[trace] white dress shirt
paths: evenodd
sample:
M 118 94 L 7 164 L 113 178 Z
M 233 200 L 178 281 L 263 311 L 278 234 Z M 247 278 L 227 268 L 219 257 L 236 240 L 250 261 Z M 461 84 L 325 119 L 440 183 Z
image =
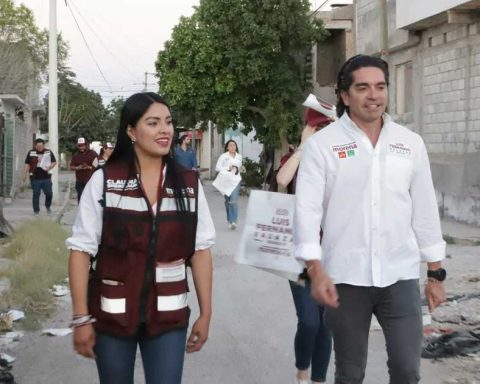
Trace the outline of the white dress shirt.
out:
M 384 114 L 384 124 L 375 148 L 363 131 L 357 127 L 345 113 L 340 119 L 315 134 L 307 141 L 300 164 L 296 187 L 296 210 L 294 220 L 295 257 L 304 260 L 321 259 L 324 267 L 334 283 L 342 283 L 360 286 L 385 287 L 402 280 L 419 278 L 419 261 L 434 262 L 442 260 L 445 254 L 445 243 L 442 237 L 438 210 L 427 152 L 422 138 L 417 134 L 393 122 L 388 115 Z M 323 238 L 320 247 L 319 228 L 323 228 Z
M 242 165 L 242 156 L 236 152 L 234 157 L 233 157 L 228 153 L 230 152 L 225 152 L 218 158 L 216 166 L 216 170 L 217 172 L 226 171 L 230 171 L 231 166 L 235 166 L 238 170 L 238 174 L 240 174 L 240 170 Z
M 99 202 L 103 197 L 104 175 L 102 168 L 94 173 L 86 185 L 81 198 L 77 214 L 72 230 L 72 236 L 66 240 L 66 245 L 68 249 L 82 251 L 94 256 L 97 254 L 99 244 L 101 237 L 103 221 L 103 208 Z M 213 246 L 215 242 L 215 230 L 209 209 L 201 183 L 199 181 L 198 188 L 198 221 L 197 225 L 195 250 L 200 250 L 209 248 Z M 166 167 L 164 167 L 164 172 L 166 171 Z

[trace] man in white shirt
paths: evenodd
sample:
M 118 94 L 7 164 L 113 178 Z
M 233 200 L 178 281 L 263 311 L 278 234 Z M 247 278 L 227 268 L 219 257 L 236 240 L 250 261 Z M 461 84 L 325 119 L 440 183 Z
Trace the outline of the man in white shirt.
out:
M 337 78 L 337 113 L 340 119 L 315 134 L 307 143 L 300 164 L 296 189 L 296 211 L 294 223 L 295 255 L 307 263 L 314 299 L 327 306 L 325 319 L 333 334 L 336 363 L 335 384 L 355 384 L 363 382 L 367 358 L 369 329 L 372 315 L 376 316 L 385 334 L 390 378 L 390 384 L 418 383 L 422 335 L 422 319 L 419 283 L 419 262 L 426 261 L 429 269 L 425 292 L 430 311 L 445 300 L 444 281 L 447 272 L 440 266 L 445 254 L 445 243 L 442 238 L 438 211 L 426 148 L 419 135 L 393 122 L 385 112 L 388 101 L 388 64 L 381 59 L 364 55 L 358 55 L 348 60 L 342 67 Z M 320 226 L 323 230 L 322 245 L 319 238 Z

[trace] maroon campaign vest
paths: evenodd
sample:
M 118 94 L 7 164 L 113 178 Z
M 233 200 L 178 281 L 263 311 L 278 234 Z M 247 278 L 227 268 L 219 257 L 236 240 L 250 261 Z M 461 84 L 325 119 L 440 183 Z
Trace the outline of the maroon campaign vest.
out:
M 195 171 L 183 170 L 180 174 L 184 181 L 184 201 L 190 205 L 185 212 L 177 211 L 172 182 L 167 169 L 165 182 L 159 192 L 156 215 L 152 214 L 151 208 L 138 180 L 128 176 L 128 165 L 113 163 L 104 166 L 104 207 L 102 236 L 97 258 L 90 300 L 90 312 L 97 320 L 95 326 L 98 331 L 119 336 L 132 336 L 136 334 L 140 325 L 144 325 L 147 336 L 153 336 L 177 328 L 187 327 L 190 312 L 187 303 L 188 286 L 186 276 L 186 266 L 195 251 L 198 199 L 198 177 Z

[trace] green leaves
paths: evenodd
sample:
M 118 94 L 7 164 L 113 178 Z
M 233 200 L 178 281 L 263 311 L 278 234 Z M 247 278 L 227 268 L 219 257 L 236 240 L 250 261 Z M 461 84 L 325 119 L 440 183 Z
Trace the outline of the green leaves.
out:
M 59 75 L 58 98 L 59 142 L 60 152 L 73 152 L 75 149 L 75 144 L 78 137 L 85 137 L 89 142 L 94 141 L 115 141 L 115 139 L 120 119 L 120 111 L 123 105 L 123 98 L 117 98 L 112 100 L 106 109 L 103 105 L 100 94 L 87 89 L 75 81 L 75 75 L 72 71 L 63 70 Z M 43 128 L 47 129 L 47 121 L 43 120 Z M 48 108 L 48 95 L 44 100 Z
M 193 16 L 182 19 L 174 29 L 171 39 L 159 53 L 156 66 L 160 81 L 160 90 L 173 106 L 180 124 L 190 126 L 201 121 L 212 120 L 220 130 L 238 126 L 241 122 L 247 131 L 254 126 L 259 139 L 270 148 L 279 145 L 281 137 L 289 136 L 296 132 L 301 119 L 299 106 L 309 86 L 304 79 L 302 59 L 311 48 L 312 44 L 323 39 L 326 33 L 320 23 L 314 22 L 308 17 L 309 3 L 305 0 L 202 0 Z
M 0 0 L 0 93 L 14 93 L 26 98 L 27 89 L 30 84 L 46 78 L 48 62 L 48 30 L 42 30 L 36 26 L 32 11 L 24 5 L 15 6 L 12 0 Z M 60 65 L 64 65 L 68 54 L 68 47 L 59 34 L 58 39 L 58 56 Z

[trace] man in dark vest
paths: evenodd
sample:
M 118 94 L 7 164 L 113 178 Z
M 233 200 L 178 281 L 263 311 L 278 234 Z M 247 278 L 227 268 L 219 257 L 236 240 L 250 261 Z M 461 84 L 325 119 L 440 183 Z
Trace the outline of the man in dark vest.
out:
M 77 151 L 72 157 L 70 165 L 70 169 L 75 171 L 76 182 L 75 183 L 75 190 L 76 188 L 78 202 L 79 202 L 83 191 L 94 170 L 95 170 L 98 164 L 97 153 L 94 151 L 88 148 L 87 143 L 85 138 L 81 137 L 77 141 Z
M 51 213 L 52 194 L 52 186 L 50 170 L 56 166 L 56 160 L 54 155 L 50 150 L 45 148 L 45 142 L 42 138 L 35 139 L 35 145 L 34 149 L 30 150 L 27 155 L 25 161 L 24 174 L 23 181 L 27 180 L 27 176 L 30 176 L 31 183 L 33 191 L 33 197 L 32 199 L 34 215 L 38 217 L 40 210 L 39 202 L 41 191 L 43 191 L 45 195 L 45 205 L 47 213 Z

